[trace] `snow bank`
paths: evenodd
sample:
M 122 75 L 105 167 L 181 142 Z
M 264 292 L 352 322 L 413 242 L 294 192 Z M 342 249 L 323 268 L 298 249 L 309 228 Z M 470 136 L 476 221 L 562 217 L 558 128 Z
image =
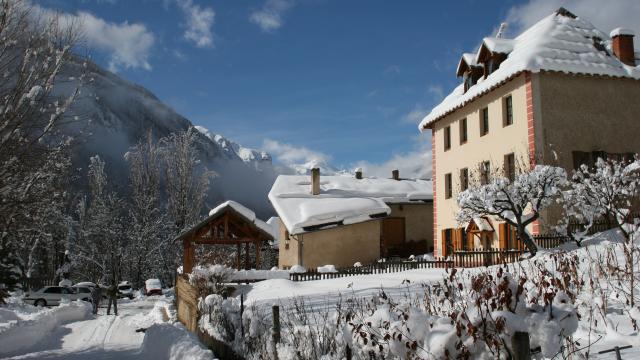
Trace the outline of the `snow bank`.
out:
M 242 270 L 236 271 L 231 277 L 231 281 L 254 280 L 280 279 L 289 279 L 289 271 L 285 270 L 280 270 L 276 268 L 269 270 L 257 270 L 253 269 L 251 270 Z
M 90 303 L 79 301 L 64 303 L 56 307 L 48 309 L 44 309 L 27 317 L 21 318 L 14 313 L 14 316 L 9 315 L 7 311 L 3 311 L 1 315 L 2 319 L 2 323 L 0 323 L 0 355 L 10 354 L 22 349 L 30 347 L 46 338 L 54 329 L 66 323 L 88 319 L 90 316 L 92 308 Z
M 306 271 L 306 270 L 303 266 L 299 265 L 293 265 L 289 270 L 290 273 L 305 273 Z
M 335 266 L 336 265 L 325 265 L 317 268 L 317 272 L 320 273 L 336 273 L 338 272 Z
M 179 323 L 173 324 L 163 323 L 153 325 L 146 330 L 140 353 L 140 358 L 175 360 L 197 360 L 214 359 L 213 353 L 202 345 L 194 335 L 189 332 Z

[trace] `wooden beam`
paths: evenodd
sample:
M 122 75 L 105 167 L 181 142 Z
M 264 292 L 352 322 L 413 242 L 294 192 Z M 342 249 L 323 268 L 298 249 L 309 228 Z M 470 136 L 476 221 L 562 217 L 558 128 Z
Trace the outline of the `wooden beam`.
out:
M 203 245 L 229 245 L 245 243 L 251 243 L 257 240 L 254 238 L 204 238 L 198 239 L 193 241 L 194 244 Z
M 245 244 L 245 270 L 248 270 L 249 268 L 249 244 L 247 241 Z

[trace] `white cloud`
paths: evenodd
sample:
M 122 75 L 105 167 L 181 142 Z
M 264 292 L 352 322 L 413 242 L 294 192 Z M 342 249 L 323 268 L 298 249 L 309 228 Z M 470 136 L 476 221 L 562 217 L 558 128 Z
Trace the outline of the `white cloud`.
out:
M 430 141 L 428 142 L 421 141 L 414 150 L 408 152 L 395 154 L 386 161 L 378 163 L 366 161 L 360 161 L 356 163 L 354 167 L 362 167 L 364 176 L 368 176 L 388 178 L 391 177 L 391 172 L 395 169 L 399 170 L 401 178 L 411 178 L 430 179 L 432 174 L 431 149 Z
M 284 143 L 269 139 L 265 139 L 263 145 L 263 149 L 271 154 L 276 159 L 280 162 L 286 164 L 304 163 L 313 162 L 326 163 L 331 160 L 331 156 L 328 155 L 321 152 L 312 150 L 305 147 L 300 147 Z
M 429 110 L 426 106 L 420 105 L 415 105 L 414 108 L 403 116 L 402 121 L 404 123 L 413 123 L 417 124 L 418 123 L 428 114 Z
M 580 17 L 589 21 L 595 26 L 607 34 L 613 29 L 619 27 L 631 28 L 640 34 L 640 21 L 638 21 L 638 14 L 640 14 L 640 1 L 636 0 L 617 0 L 613 1 L 591 0 L 530 0 L 526 4 L 512 7 L 508 12 L 507 21 L 509 24 L 508 32 L 512 35 L 516 35 L 559 8 L 563 7 Z
M 108 55 L 109 61 L 108 68 L 115 72 L 122 68 L 142 68 L 146 70 L 152 70 L 149 60 L 150 53 L 155 41 L 154 35 L 144 24 L 123 22 L 119 23 L 108 22 L 90 13 L 81 11 L 75 14 L 63 13 L 39 6 L 32 5 L 36 15 L 45 17 L 60 16 L 61 23 L 67 26 L 76 25 L 80 27 L 81 34 L 88 47 Z
M 90 46 L 109 54 L 110 58 L 109 63 L 109 69 L 114 72 L 121 68 L 142 68 L 146 70 L 152 70 L 148 58 L 155 40 L 153 33 L 147 29 L 145 25 L 136 23 L 130 24 L 126 22 L 118 24 L 108 22 L 89 13 L 81 12 L 76 15 L 67 15 L 78 17 L 81 22 L 84 36 Z
M 294 6 L 294 0 L 266 0 L 262 7 L 258 10 L 255 10 L 250 13 L 249 20 L 260 27 L 264 32 L 272 32 L 283 26 L 283 20 L 282 18 L 285 12 Z
M 192 0 L 178 0 L 178 5 L 185 17 L 186 23 L 186 28 L 183 35 L 185 39 L 195 44 L 195 46 L 202 48 L 212 47 L 214 44 L 213 40 L 214 36 L 212 28 L 214 23 L 215 13 L 212 7 L 202 7 L 196 4 L 194 4 Z

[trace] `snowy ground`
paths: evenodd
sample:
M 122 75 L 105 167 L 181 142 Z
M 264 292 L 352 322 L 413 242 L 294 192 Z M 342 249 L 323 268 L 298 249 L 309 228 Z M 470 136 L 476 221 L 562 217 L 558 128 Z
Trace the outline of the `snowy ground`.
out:
M 271 305 L 280 305 L 285 308 L 295 300 L 303 300 L 306 307 L 315 311 L 331 309 L 340 299 L 344 301 L 351 298 L 365 298 L 374 296 L 382 290 L 392 298 L 409 297 L 420 297 L 424 292 L 424 287 L 441 281 L 446 275 L 445 269 L 421 269 L 397 273 L 368 275 L 304 282 L 294 282 L 283 279 L 274 279 L 240 287 L 240 291 L 245 294 L 245 302 L 248 307 L 255 306 L 269 315 Z M 622 359 L 640 358 L 640 332 L 633 329 L 632 317 L 640 318 L 640 312 L 629 315 L 629 307 L 609 289 L 609 293 L 603 298 L 587 290 L 579 294 L 578 302 L 583 315 L 573 339 L 584 345 L 591 343 L 589 358 L 598 359 L 616 359 L 616 353 L 598 354 L 602 350 L 632 345 L 632 348 L 620 351 Z M 572 244 L 567 244 L 563 250 L 576 254 L 581 258 L 594 257 L 611 249 L 617 257 L 622 258 L 618 236 L 612 231 L 599 234 L 584 242 L 585 247 L 579 248 Z M 597 324 L 589 333 L 585 305 L 605 301 L 609 304 L 606 317 L 607 324 Z M 535 260 L 548 263 L 547 268 L 553 269 L 553 255 L 555 251 L 540 251 Z M 461 270 L 468 273 L 481 272 L 483 268 Z M 586 271 L 588 266 L 586 261 L 580 265 L 581 271 Z M 534 260 L 526 260 L 521 264 L 526 268 Z M 583 356 L 586 349 L 582 349 Z
M 181 325 L 171 324 L 170 320 L 171 312 L 165 310 L 169 304 L 169 300 L 163 296 L 121 302 L 118 307 L 119 312 L 118 316 L 106 315 L 106 308 L 100 308 L 97 316 L 88 315 L 85 320 L 67 322 L 55 327 L 45 338 L 17 351 L 7 354 L 0 354 L 11 359 L 138 359 L 142 358 L 157 359 L 171 358 L 190 359 L 213 359 L 212 353 L 201 346 L 193 336 L 186 331 Z M 33 318 L 38 313 L 30 313 L 34 307 L 24 307 L 25 311 L 17 311 L 17 318 L 25 320 L 29 317 Z M 5 316 L 4 323 L 0 322 L 0 329 L 4 326 L 11 325 L 9 317 Z M 142 328 L 150 328 L 146 333 L 135 331 Z M 57 309 L 53 308 L 39 311 L 45 312 Z M 4 335 L 0 331 L 0 337 Z M 28 337 L 29 333 L 23 335 Z

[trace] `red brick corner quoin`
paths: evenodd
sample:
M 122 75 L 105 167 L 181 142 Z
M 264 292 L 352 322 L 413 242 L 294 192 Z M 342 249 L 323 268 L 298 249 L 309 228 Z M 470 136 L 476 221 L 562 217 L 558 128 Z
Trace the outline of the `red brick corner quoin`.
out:
M 530 164 L 531 170 L 536 165 L 535 150 L 535 142 L 534 119 L 533 94 L 532 87 L 532 78 L 530 72 L 525 72 L 525 80 L 526 102 L 527 115 L 528 135 L 528 147 Z M 539 234 L 539 222 L 537 219 L 532 225 L 532 234 L 536 235 Z

